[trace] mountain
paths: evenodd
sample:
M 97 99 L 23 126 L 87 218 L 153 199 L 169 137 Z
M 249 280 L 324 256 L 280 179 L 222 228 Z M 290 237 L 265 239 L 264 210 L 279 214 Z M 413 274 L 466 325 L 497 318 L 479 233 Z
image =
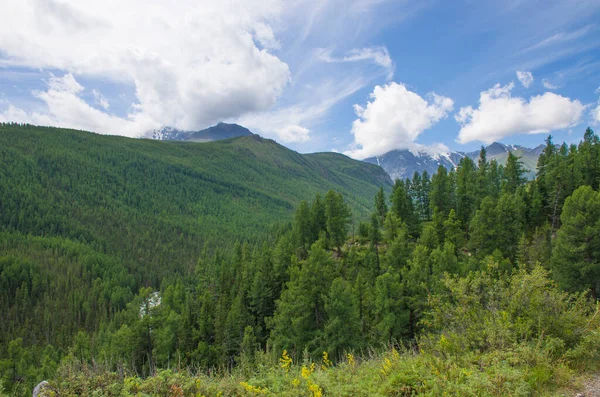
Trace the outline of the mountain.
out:
M 0 231 L 13 231 L 34 236 L 51 236 L 80 241 L 135 267 L 144 267 L 149 280 L 156 280 L 167 264 L 182 269 L 192 269 L 205 245 L 222 248 L 235 241 L 257 240 L 272 223 L 290 220 L 295 207 L 302 200 L 309 200 L 332 189 L 343 193 L 356 219 L 366 219 L 372 210 L 373 199 L 380 186 L 390 187 L 392 182 L 383 169 L 335 153 L 301 154 L 284 147 L 271 140 L 252 135 L 204 143 L 132 139 L 64 129 L 0 124 Z
M 495 142 L 485 148 L 488 161 L 495 160 L 500 164 L 505 165 L 509 151 L 518 157 L 520 157 L 525 169 L 528 170 L 526 177 L 533 179 L 536 173 L 538 157 L 542 152 L 545 146 L 544 145 L 540 145 L 534 148 L 528 148 L 518 145 L 505 145 L 501 143 Z M 480 150 L 467 153 L 465 155 L 476 161 L 479 158 Z
M 476 161 L 480 154 L 479 150 L 467 153 L 454 151 L 440 152 L 442 153 L 426 150 L 393 150 L 380 156 L 372 157 L 363 160 L 368 163 L 379 165 L 388 173 L 393 180 L 398 179 L 412 178 L 414 172 L 421 173 L 426 170 L 431 175 L 435 173 L 440 165 L 450 170 L 456 167 L 462 157 L 468 157 Z M 525 168 L 530 171 L 525 175 L 531 179 L 535 176 L 537 160 L 543 150 L 544 144 L 532 149 L 516 145 L 505 145 L 501 143 L 495 142 L 486 147 L 487 157 L 488 161 L 495 160 L 500 164 L 505 165 L 509 151 L 521 158 Z
M 170 127 L 164 127 L 158 130 L 152 131 L 149 135 L 150 138 L 158 140 L 185 141 L 202 142 L 207 142 L 233 138 L 243 136 L 247 136 L 252 135 L 252 132 L 246 128 L 236 124 L 229 124 L 220 122 L 221 123 L 203 130 L 197 131 L 190 131 L 180 130 Z
M 385 155 L 365 159 L 364 161 L 368 163 L 380 165 L 388 174 L 394 180 L 399 179 L 412 178 L 415 171 L 421 173 L 426 170 L 431 176 L 435 173 L 440 165 L 450 169 L 455 168 L 464 155 L 458 152 L 434 153 L 428 151 L 394 150 L 383 154 Z

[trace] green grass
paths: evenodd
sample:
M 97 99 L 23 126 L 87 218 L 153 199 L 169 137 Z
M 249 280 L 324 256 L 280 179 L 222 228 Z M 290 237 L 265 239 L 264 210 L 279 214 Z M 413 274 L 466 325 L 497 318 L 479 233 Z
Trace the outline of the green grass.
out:
M 526 396 L 566 396 L 578 386 L 580 371 L 564 362 L 550 361 L 543 352 L 529 346 L 523 346 L 521 351 L 495 351 L 484 354 L 468 353 L 453 357 L 445 357 L 433 352 L 418 352 L 407 350 L 401 353 L 391 350 L 362 359 L 345 360 L 331 367 L 323 368 L 321 362 L 315 362 L 312 371 L 310 362 L 293 364 L 288 368 L 282 368 L 274 355 L 258 354 L 252 366 L 240 367 L 229 373 L 212 374 L 198 373 L 188 369 L 178 369 L 163 370 L 152 376 L 144 379 L 131 375 L 99 371 L 87 366 L 80 366 L 74 363 L 61 369 L 59 377 L 51 383 L 62 396 L 82 395 L 105 396 L 280 396 L 284 397 L 319 396 L 354 397 L 433 396 L 505 396 L 509 397 Z

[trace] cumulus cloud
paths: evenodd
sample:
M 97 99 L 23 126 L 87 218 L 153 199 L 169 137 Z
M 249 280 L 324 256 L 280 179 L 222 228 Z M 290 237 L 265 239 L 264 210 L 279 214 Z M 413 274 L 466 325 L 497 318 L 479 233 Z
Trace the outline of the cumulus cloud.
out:
M 546 79 L 543 79 L 542 82 L 543 86 L 547 89 L 554 90 L 560 88 L 560 86 L 553 84 Z
M 594 123 L 599 124 L 600 124 L 600 98 L 598 101 L 597 107 L 593 108 L 591 112 L 594 122 Z M 595 91 L 595 93 L 600 94 L 600 87 L 598 87 Z
M 432 93 L 428 94 L 426 99 L 409 90 L 402 84 L 393 82 L 383 86 L 376 86 L 370 96 L 370 100 L 365 107 L 358 105 L 353 106 L 358 117 L 353 123 L 352 130 L 354 137 L 353 148 L 344 154 L 361 159 L 381 154 L 394 149 L 415 148 L 415 141 L 420 134 L 447 116 L 453 107 L 453 101 L 449 98 Z
M 37 111 L 27 112 L 10 104 L 0 115 L 0 121 L 8 122 L 10 121 L 78 129 L 108 134 L 122 135 L 132 137 L 139 136 L 140 131 L 147 131 L 159 126 L 155 121 L 140 113 L 133 114 L 127 119 L 114 116 L 92 107 L 80 96 L 84 92 L 83 88 L 70 73 L 62 77 L 52 76 L 47 83 L 47 90 L 34 92 L 34 96 L 43 102 L 47 108 L 46 112 Z
M 517 71 L 516 74 L 518 79 L 525 88 L 529 88 L 533 82 L 534 78 L 531 72 L 521 71 Z
M 595 123 L 600 123 L 600 102 L 599 100 L 598 105 L 595 109 L 592 110 L 592 115 L 594 119 Z
M 307 128 L 297 125 L 288 125 L 281 128 L 276 129 L 275 131 L 284 141 L 289 142 L 305 142 L 310 139 L 309 135 L 309 131 Z
M 578 100 L 574 100 L 549 92 L 531 97 L 528 101 L 522 98 L 510 96 L 515 84 L 511 83 L 505 86 L 498 84 L 486 91 L 480 92 L 479 106 L 475 109 L 470 106 L 461 108 L 459 112 L 455 115 L 455 119 L 461 126 L 457 141 L 461 143 L 476 141 L 488 143 L 516 134 L 526 134 L 547 133 L 553 130 L 569 128 L 578 124 L 586 107 Z
M 148 125 L 169 125 L 183 129 L 198 129 L 225 119 L 268 109 L 273 106 L 290 80 L 289 66 L 270 51 L 280 47 L 271 25 L 282 14 L 282 0 L 231 1 L 219 2 L 208 0 L 183 0 L 174 7 L 167 3 L 133 0 L 125 2 L 114 0 L 99 2 L 93 0 L 69 1 L 43 0 L 5 0 L 0 18 L 0 65 L 65 71 L 67 77 L 51 82 L 47 92 L 37 94 L 50 108 L 49 118 L 64 126 L 68 120 L 72 126 L 94 125 L 97 132 L 121 134 L 123 126 L 132 134 L 140 135 Z M 132 114 L 125 118 L 119 118 L 89 107 L 78 95 L 84 88 L 74 81 L 73 75 L 104 78 L 134 86 L 137 101 Z M 50 106 L 61 101 L 74 111 L 71 115 Z M 102 119 L 112 121 L 105 125 L 84 119 L 89 115 L 95 122 Z M 99 100 L 98 105 L 106 111 L 108 103 Z

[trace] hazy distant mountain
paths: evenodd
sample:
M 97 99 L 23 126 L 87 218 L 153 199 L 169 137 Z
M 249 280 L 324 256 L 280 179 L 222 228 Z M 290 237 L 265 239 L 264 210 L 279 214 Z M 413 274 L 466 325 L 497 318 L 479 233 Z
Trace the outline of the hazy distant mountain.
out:
M 393 180 L 398 179 L 412 178 L 415 171 L 421 173 L 426 170 L 431 175 L 435 173 L 440 164 L 448 169 L 452 169 L 456 167 L 460 161 L 465 156 L 477 161 L 480 152 L 479 150 L 467 153 L 463 152 L 451 151 L 440 153 L 435 153 L 430 151 L 406 150 L 393 150 L 382 155 L 365 159 L 364 161 L 370 163 L 380 165 L 390 176 Z M 525 168 L 529 170 L 526 177 L 533 178 L 535 175 L 537 160 L 543 149 L 544 144 L 532 149 L 516 145 L 505 145 L 501 143 L 495 142 L 486 147 L 488 161 L 495 160 L 500 164 L 505 164 L 509 151 L 521 158 Z
M 545 146 L 542 144 L 534 148 L 528 148 L 517 145 L 505 145 L 501 143 L 495 142 L 486 147 L 486 152 L 488 161 L 495 160 L 500 164 L 505 165 L 509 151 L 521 159 L 525 168 L 530 171 L 525 175 L 532 180 L 535 176 L 538 158 Z M 465 154 L 469 157 L 475 160 L 478 159 L 480 151 L 478 150 Z
M 458 152 L 436 153 L 425 151 L 399 150 L 393 150 L 382 155 L 365 159 L 364 161 L 370 163 L 380 165 L 390 176 L 392 180 L 399 179 L 412 178 L 415 171 L 421 173 L 426 170 L 431 175 L 435 173 L 441 164 L 449 170 L 457 166 L 464 154 Z
M 162 140 L 186 141 L 199 142 L 204 142 L 215 141 L 243 136 L 247 136 L 252 135 L 252 132 L 246 128 L 236 124 L 229 124 L 220 122 L 221 123 L 203 130 L 197 131 L 190 131 L 180 130 L 170 127 L 164 127 L 158 130 L 153 131 L 150 135 L 151 139 Z

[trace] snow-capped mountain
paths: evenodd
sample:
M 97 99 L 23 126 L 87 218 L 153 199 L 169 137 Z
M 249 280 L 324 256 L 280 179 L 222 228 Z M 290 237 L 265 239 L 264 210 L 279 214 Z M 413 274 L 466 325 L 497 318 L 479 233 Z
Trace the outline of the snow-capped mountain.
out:
M 236 124 L 220 123 L 216 125 L 200 131 L 190 131 L 180 130 L 170 127 L 164 127 L 160 129 L 152 131 L 147 135 L 152 139 L 161 140 L 184 141 L 203 142 L 227 139 L 242 136 L 252 135 L 252 132 L 246 128 Z
M 462 157 L 468 157 L 477 162 L 480 152 L 479 150 L 471 152 L 446 151 L 438 152 L 422 149 L 414 149 L 412 150 L 393 150 L 382 155 L 365 159 L 364 161 L 370 163 L 380 165 L 390 176 L 393 180 L 398 179 L 412 178 L 415 171 L 422 174 L 425 170 L 431 175 L 437 172 L 438 167 L 441 165 L 449 170 L 456 168 Z M 532 149 L 516 145 L 507 145 L 495 142 L 486 147 L 486 152 L 488 161 L 495 160 L 500 164 L 505 164 L 509 151 L 521 158 L 525 168 L 530 171 L 526 175 L 532 179 L 535 175 L 537 160 L 543 149 L 544 144 Z
M 450 169 L 455 168 L 464 154 L 457 152 L 447 151 L 449 152 L 436 153 L 424 150 L 393 150 L 382 155 L 365 159 L 364 161 L 370 163 L 380 165 L 390 176 L 394 180 L 399 179 L 412 178 L 415 171 L 421 173 L 426 170 L 431 176 L 435 173 L 440 165 Z

